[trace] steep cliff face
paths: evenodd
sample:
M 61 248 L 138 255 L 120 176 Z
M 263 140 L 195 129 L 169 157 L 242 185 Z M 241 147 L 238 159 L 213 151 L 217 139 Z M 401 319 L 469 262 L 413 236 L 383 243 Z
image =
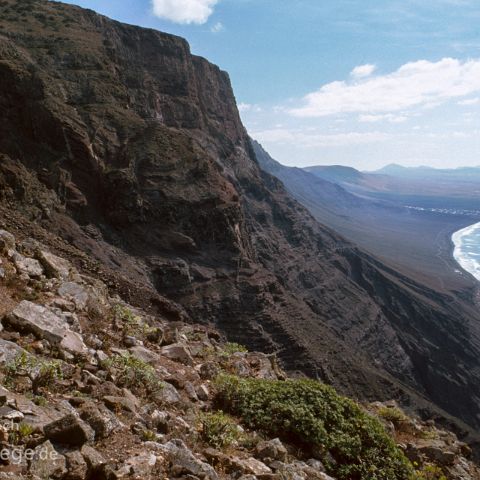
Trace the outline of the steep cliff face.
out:
M 234 340 L 268 352 L 277 352 L 287 368 L 317 376 L 352 394 L 377 399 L 395 396 L 420 408 L 435 410 L 431 402 L 476 427 L 480 426 L 479 316 L 452 297 L 432 292 L 389 270 L 329 230 L 319 225 L 285 190 L 281 182 L 260 169 L 241 121 L 227 74 L 200 58 L 192 55 L 185 40 L 151 30 L 124 25 L 79 8 L 40 0 L 0 2 L 0 139 L 3 222 L 21 233 L 40 235 L 56 247 L 75 254 L 64 240 L 90 254 L 77 260 L 80 266 L 108 272 L 111 288 L 122 288 L 132 301 L 158 309 L 168 318 L 186 318 L 215 324 Z

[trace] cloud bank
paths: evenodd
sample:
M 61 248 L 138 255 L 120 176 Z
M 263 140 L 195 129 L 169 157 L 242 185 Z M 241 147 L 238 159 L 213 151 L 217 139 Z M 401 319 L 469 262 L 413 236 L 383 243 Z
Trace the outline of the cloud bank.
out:
M 375 143 L 386 141 L 390 139 L 391 135 L 381 132 L 376 131 L 372 132 L 350 132 L 342 133 L 324 134 L 317 132 L 297 130 L 284 128 L 276 128 L 267 130 L 253 132 L 251 136 L 261 142 L 274 143 L 281 145 L 296 145 L 305 148 L 334 147 L 353 145 L 359 145 Z
M 168 20 L 176 23 L 185 24 L 205 24 L 213 12 L 213 8 L 220 0 L 153 0 L 153 13 L 160 18 Z
M 405 64 L 394 72 L 386 75 L 372 75 L 375 69 L 374 65 L 364 65 L 352 70 L 352 81 L 337 81 L 325 85 L 318 90 L 305 96 L 301 107 L 289 110 L 296 117 L 321 117 L 345 113 L 374 114 L 382 114 L 400 112 L 416 107 L 426 107 L 443 104 L 452 99 L 458 99 L 480 92 L 480 60 L 461 61 L 453 58 L 445 58 L 437 62 L 422 60 Z
M 351 73 L 351 76 L 355 78 L 363 78 L 372 75 L 375 71 L 377 67 L 375 66 L 377 65 L 369 64 L 364 64 L 366 65 L 361 65 L 354 68 Z

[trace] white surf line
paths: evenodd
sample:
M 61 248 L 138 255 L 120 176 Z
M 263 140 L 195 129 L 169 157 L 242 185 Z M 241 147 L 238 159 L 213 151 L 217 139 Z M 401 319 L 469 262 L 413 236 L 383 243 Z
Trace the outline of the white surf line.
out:
M 476 242 L 469 238 L 478 230 L 480 238 L 480 222 L 479 222 L 456 232 L 452 236 L 452 240 L 455 246 L 454 253 L 454 257 L 458 264 L 466 271 L 472 275 L 478 280 L 480 281 L 480 259 L 477 252 L 469 252 L 465 247 L 474 245 Z M 478 252 L 480 252 L 480 240 L 478 241 Z

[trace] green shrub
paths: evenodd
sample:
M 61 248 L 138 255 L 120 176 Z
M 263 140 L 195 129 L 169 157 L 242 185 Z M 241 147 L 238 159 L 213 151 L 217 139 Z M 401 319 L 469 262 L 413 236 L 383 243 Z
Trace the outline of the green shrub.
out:
M 432 465 L 426 465 L 420 470 L 418 470 L 413 478 L 415 480 L 447 480 L 447 477 L 443 473 L 443 472 L 439 467 Z
M 31 382 L 33 395 L 37 395 L 41 387 L 49 388 L 58 380 L 63 379 L 63 375 L 62 362 L 55 360 L 43 360 L 25 352 L 21 352 L 13 360 L 5 365 L 4 370 L 6 383 L 12 385 L 15 381 L 17 377 L 27 377 Z
M 12 430 L 9 433 L 9 442 L 14 445 L 18 445 L 23 443 L 32 435 L 34 431 L 34 427 L 26 423 L 22 422 Z
M 439 438 L 439 434 L 437 431 L 433 430 L 422 430 L 419 435 L 422 439 L 431 440 L 436 440 Z
M 409 480 L 413 474 L 413 468 L 403 454 L 388 435 L 379 420 L 366 413 L 358 404 L 337 394 L 333 388 L 312 380 L 295 380 L 281 381 L 254 379 L 243 379 L 223 374 L 216 380 L 217 392 L 217 400 L 219 405 L 231 413 L 240 416 L 245 424 L 249 427 L 262 430 L 270 435 L 282 437 L 288 441 L 295 442 L 305 449 L 313 448 L 324 453 L 324 462 L 329 474 L 341 480 Z
M 34 395 L 32 399 L 33 403 L 35 403 L 37 406 L 44 407 L 48 405 L 48 401 L 44 396 L 40 395 Z
M 105 366 L 115 378 L 118 384 L 139 391 L 145 389 L 148 394 L 154 393 L 163 388 L 163 384 L 157 375 L 156 371 L 152 366 L 128 353 L 120 355 L 116 355 L 105 362 Z
M 113 313 L 116 320 L 121 322 L 124 336 L 133 336 L 141 338 L 146 338 L 154 335 L 157 331 L 157 329 L 148 325 L 140 316 L 136 315 L 128 308 L 120 304 L 118 304 L 113 307 Z
M 153 431 L 148 429 L 143 431 L 141 437 L 144 442 L 153 442 L 157 440 L 157 434 Z
M 236 422 L 229 416 L 220 411 L 219 412 L 209 413 L 202 413 L 199 417 L 201 439 L 214 448 L 223 448 L 228 447 L 241 440 L 241 432 Z
M 244 353 L 248 352 L 248 349 L 244 346 L 237 343 L 232 342 L 228 342 L 222 347 L 222 351 L 223 355 L 228 355 L 226 356 L 232 355 L 236 353 Z
M 398 423 L 406 420 L 407 418 L 403 412 L 399 408 L 395 407 L 382 407 L 378 410 L 377 414 L 382 418 L 388 421 L 390 421 L 394 423 Z

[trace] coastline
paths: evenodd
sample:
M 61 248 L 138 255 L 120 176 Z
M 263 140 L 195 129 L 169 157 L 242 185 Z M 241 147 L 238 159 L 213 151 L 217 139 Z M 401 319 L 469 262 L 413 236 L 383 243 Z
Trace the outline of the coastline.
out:
M 452 233 L 451 240 L 454 246 L 453 253 L 453 257 L 459 268 L 460 268 L 480 282 L 480 243 L 478 249 L 478 254 L 469 251 L 469 244 L 468 240 L 478 231 L 480 235 L 480 221 L 467 227 Z

